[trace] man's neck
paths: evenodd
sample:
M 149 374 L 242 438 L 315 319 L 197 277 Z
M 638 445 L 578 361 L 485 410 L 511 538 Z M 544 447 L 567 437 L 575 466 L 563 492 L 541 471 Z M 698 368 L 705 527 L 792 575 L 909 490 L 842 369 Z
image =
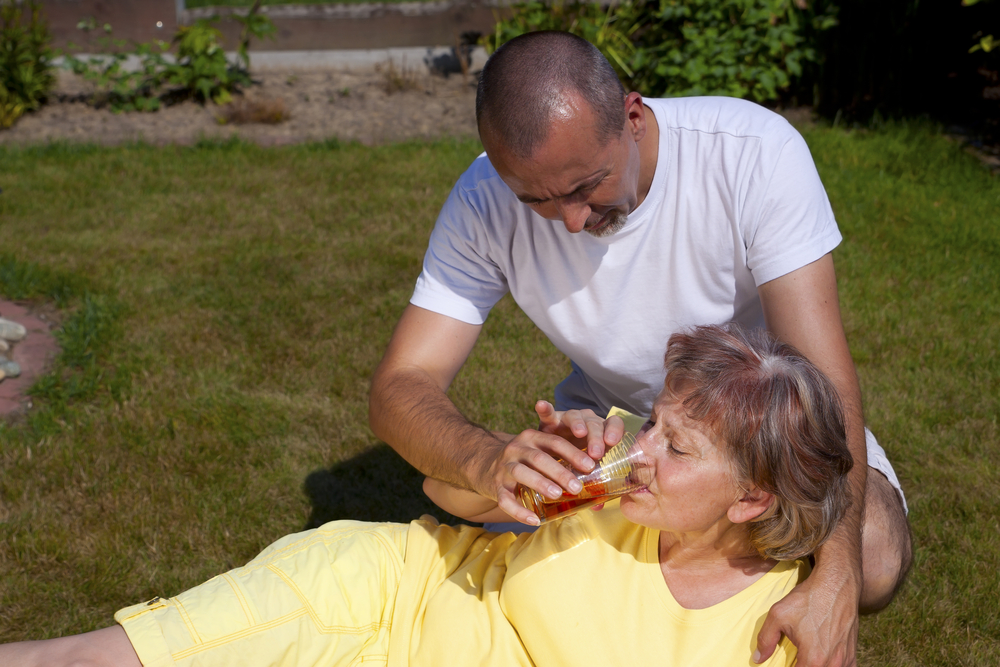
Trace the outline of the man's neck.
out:
M 638 205 L 643 202 L 650 189 L 655 173 L 658 157 L 659 135 L 658 124 L 654 113 L 649 107 L 644 105 L 646 120 L 646 132 L 638 144 L 640 155 L 640 170 L 638 194 Z

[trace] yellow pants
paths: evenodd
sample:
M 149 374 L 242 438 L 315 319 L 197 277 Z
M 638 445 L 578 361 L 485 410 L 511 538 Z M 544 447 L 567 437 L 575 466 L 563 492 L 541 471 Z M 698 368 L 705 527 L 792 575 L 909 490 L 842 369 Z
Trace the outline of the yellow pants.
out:
M 408 524 L 376 524 L 340 520 L 310 531 L 287 536 L 271 545 L 247 565 L 218 576 L 175 597 L 159 598 L 120 610 L 114 617 L 123 627 L 145 667 L 226 665 L 259 666 L 386 664 L 393 607 L 404 561 Z

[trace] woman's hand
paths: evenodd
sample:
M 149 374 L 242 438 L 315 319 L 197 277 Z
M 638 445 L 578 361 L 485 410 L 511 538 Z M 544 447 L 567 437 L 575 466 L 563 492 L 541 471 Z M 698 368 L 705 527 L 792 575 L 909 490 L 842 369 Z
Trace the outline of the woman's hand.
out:
M 485 522 L 489 521 L 500 522 L 510 521 L 510 517 L 501 511 L 495 501 L 484 497 L 470 490 L 462 489 L 442 481 L 427 477 L 423 483 L 423 490 L 430 500 L 442 509 L 460 518 L 474 522 Z

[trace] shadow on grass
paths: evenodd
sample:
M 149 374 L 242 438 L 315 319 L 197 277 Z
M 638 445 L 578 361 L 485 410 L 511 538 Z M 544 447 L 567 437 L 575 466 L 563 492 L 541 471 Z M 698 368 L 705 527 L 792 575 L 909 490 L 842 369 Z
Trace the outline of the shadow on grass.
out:
M 428 513 L 442 523 L 455 524 L 464 522 L 436 507 L 422 491 L 423 475 L 411 466 L 387 445 L 381 444 L 355 457 L 339 463 L 329 469 L 317 470 L 307 476 L 303 486 L 313 508 L 305 529 L 313 529 L 329 521 L 347 519 L 377 522 L 408 522 Z

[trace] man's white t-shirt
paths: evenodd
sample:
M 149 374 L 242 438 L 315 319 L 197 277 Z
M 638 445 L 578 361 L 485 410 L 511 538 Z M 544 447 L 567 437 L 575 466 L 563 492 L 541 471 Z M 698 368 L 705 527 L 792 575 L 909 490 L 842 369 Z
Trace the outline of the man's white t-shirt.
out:
M 804 140 L 782 117 L 750 102 L 728 98 L 645 99 L 659 126 L 659 157 L 650 191 L 619 233 L 603 238 L 569 233 L 561 222 L 546 220 L 516 199 L 484 155 L 475 160 L 453 189 L 438 218 L 411 304 L 475 325 L 483 324 L 492 306 L 508 291 L 528 316 L 571 361 L 574 372 L 555 389 L 558 409 L 591 408 L 602 415 L 613 405 L 647 416 L 664 380 L 663 359 L 669 335 L 690 326 L 735 321 L 749 327 L 765 326 L 757 287 L 821 258 L 839 244 L 841 237 L 826 194 Z

